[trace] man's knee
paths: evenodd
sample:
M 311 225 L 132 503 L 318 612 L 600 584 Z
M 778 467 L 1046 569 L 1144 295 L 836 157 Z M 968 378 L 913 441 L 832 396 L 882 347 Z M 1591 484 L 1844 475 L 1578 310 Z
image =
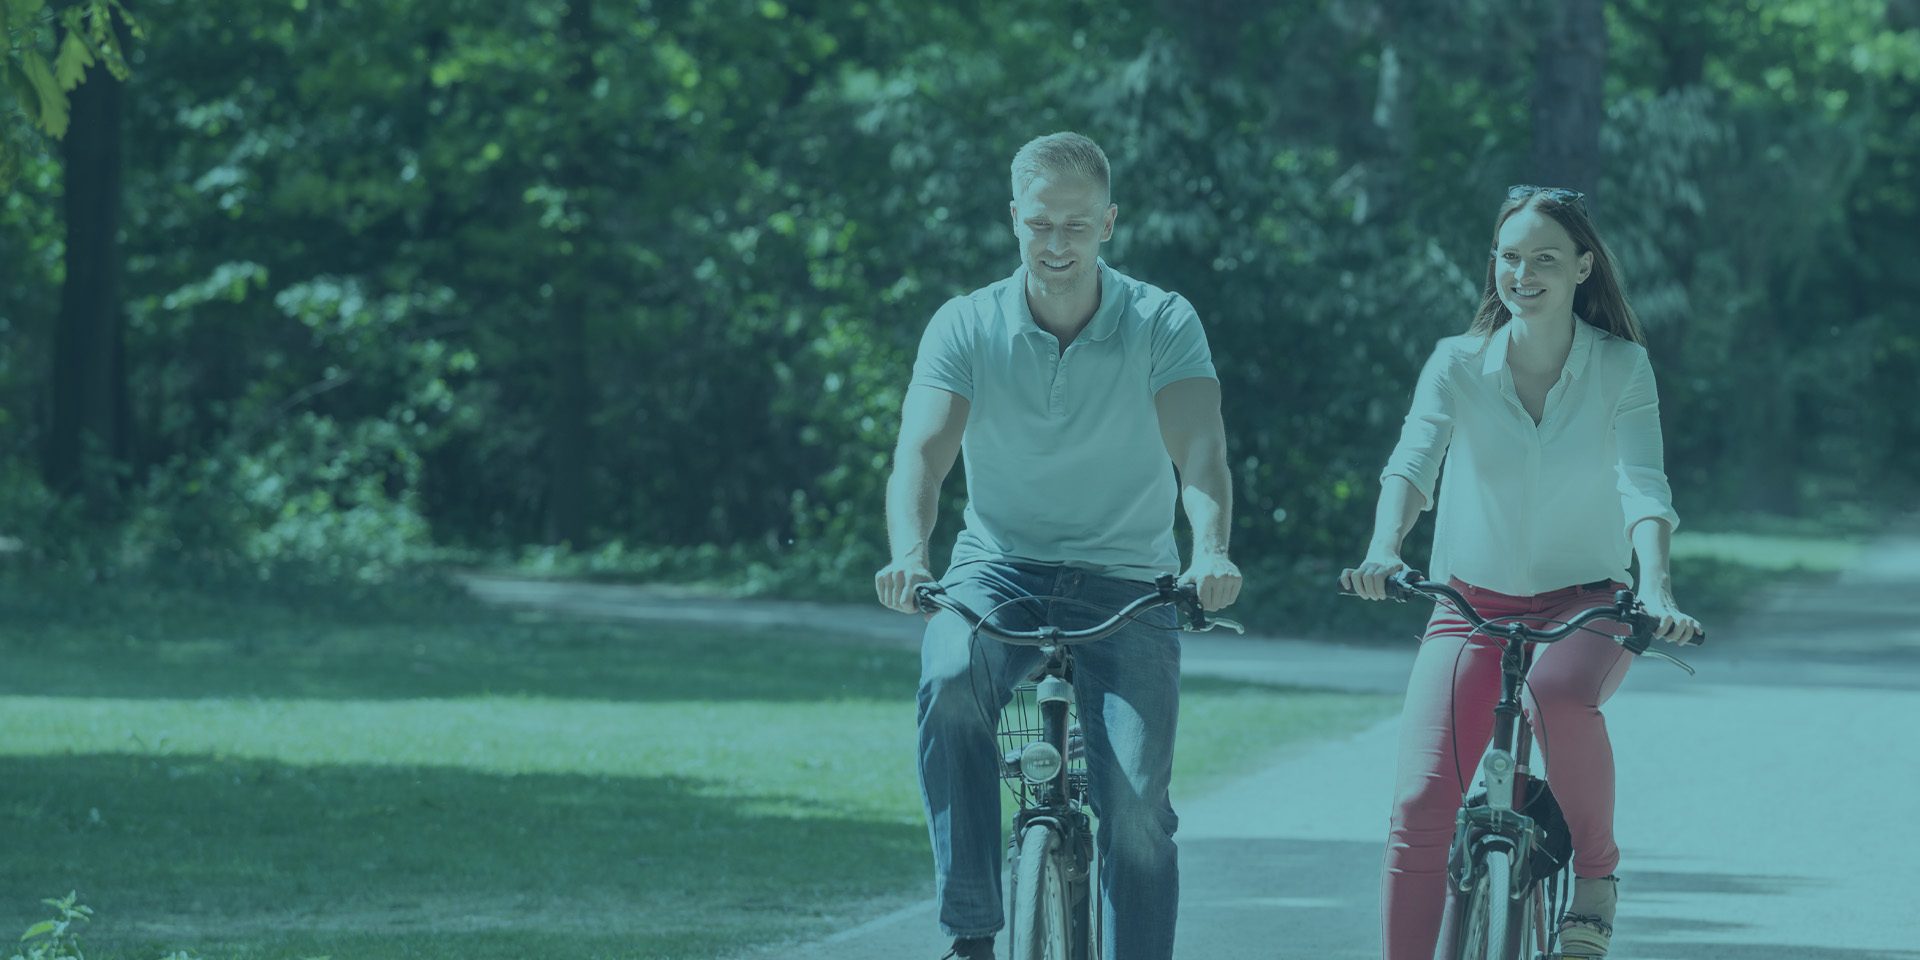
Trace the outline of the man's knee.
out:
M 1156 803 L 1129 793 L 1127 799 L 1107 804 L 1101 814 L 1101 825 L 1110 834 L 1109 855 L 1117 858 L 1135 859 L 1155 856 L 1170 847 L 1178 825 L 1178 816 L 1164 797 Z
M 982 727 L 990 729 L 994 726 L 992 703 L 981 678 L 964 669 L 949 671 L 937 671 L 921 677 L 917 695 L 919 725 L 925 728 L 960 730 Z

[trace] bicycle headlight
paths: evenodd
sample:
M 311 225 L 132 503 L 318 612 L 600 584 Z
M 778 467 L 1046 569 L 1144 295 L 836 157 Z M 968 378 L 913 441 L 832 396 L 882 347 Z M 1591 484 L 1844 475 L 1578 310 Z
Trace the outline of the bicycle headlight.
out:
M 1058 750 L 1051 744 L 1044 742 L 1034 742 L 1027 745 L 1022 751 L 1020 757 L 1020 768 L 1022 776 L 1029 784 L 1039 785 L 1049 782 L 1058 777 L 1062 767 L 1062 757 Z

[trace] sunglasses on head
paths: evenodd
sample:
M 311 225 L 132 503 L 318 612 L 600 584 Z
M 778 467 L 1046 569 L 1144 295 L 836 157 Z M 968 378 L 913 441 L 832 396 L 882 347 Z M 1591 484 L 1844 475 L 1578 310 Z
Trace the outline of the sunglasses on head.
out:
M 1509 187 L 1507 193 L 1507 200 L 1512 201 L 1525 200 L 1536 195 L 1543 195 L 1557 202 L 1575 207 L 1585 213 L 1585 193 L 1561 187 L 1547 187 L 1523 184 Z

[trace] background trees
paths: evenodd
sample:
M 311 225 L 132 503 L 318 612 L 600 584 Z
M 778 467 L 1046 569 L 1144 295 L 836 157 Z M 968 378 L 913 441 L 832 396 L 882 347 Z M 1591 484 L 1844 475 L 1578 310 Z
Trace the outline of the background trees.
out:
M 1006 159 L 1030 135 L 1067 127 L 1093 134 L 1114 158 L 1121 223 L 1110 259 L 1142 278 L 1188 293 L 1209 325 L 1226 390 L 1244 556 L 1327 566 L 1354 550 L 1417 365 L 1435 339 L 1464 327 L 1481 280 L 1488 219 L 1508 182 L 1580 185 L 1619 254 L 1653 340 L 1682 512 L 1799 512 L 1910 495 L 1916 460 L 1915 203 L 1920 17 L 1910 0 L 1540 3 L 1525 16 L 1481 0 L 1127 5 L 680 0 L 637 3 L 308 0 L 287 5 L 143 0 L 125 86 L 94 65 L 72 92 L 72 124 L 55 143 L 32 76 L 3 103 L 15 176 L 0 213 L 0 522 L 38 552 L 110 540 L 100 558 L 378 578 L 434 545 L 501 551 L 548 543 L 672 559 L 759 559 L 784 577 L 861 585 L 884 549 L 878 513 L 896 409 L 919 330 L 942 299 L 1006 274 L 1015 259 L 1004 221 Z M 73 17 L 100 5 L 6 3 L 9 65 L 59 61 Z

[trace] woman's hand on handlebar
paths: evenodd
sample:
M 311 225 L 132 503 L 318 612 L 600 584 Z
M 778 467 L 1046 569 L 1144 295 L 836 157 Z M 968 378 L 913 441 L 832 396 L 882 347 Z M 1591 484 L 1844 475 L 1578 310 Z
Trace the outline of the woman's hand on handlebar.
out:
M 1345 591 L 1368 600 L 1384 600 L 1388 598 L 1386 585 L 1388 578 L 1409 568 L 1396 552 L 1375 549 L 1356 567 L 1343 570 L 1340 576 L 1340 587 Z
M 1679 610 L 1668 590 L 1654 590 L 1637 596 L 1646 614 L 1657 623 L 1653 636 L 1657 639 L 1683 646 L 1689 645 L 1702 630 L 1699 621 Z

